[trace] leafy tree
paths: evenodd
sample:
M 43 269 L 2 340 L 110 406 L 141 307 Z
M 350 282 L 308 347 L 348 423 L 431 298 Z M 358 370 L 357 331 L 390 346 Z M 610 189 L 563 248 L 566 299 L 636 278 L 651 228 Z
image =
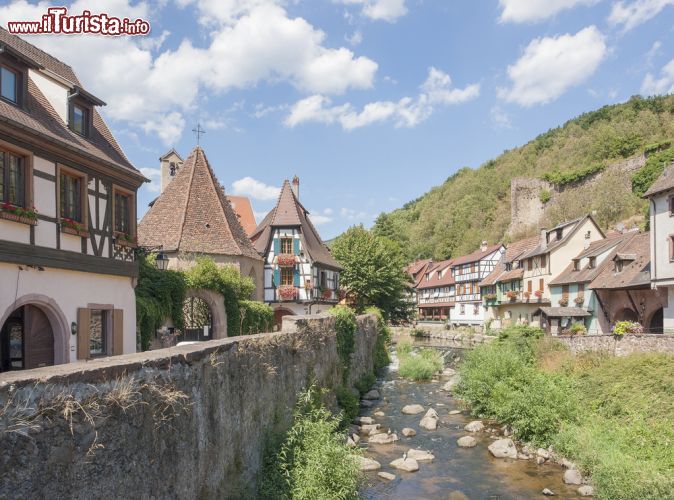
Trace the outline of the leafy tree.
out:
M 396 322 L 408 319 L 412 312 L 406 296 L 410 284 L 408 276 L 404 269 L 406 260 L 398 244 L 387 238 L 378 236 L 360 226 L 351 227 L 333 243 L 332 250 L 335 257 L 344 268 L 340 276 L 342 285 L 354 296 L 356 310 L 361 313 L 367 306 L 377 306 L 387 319 Z

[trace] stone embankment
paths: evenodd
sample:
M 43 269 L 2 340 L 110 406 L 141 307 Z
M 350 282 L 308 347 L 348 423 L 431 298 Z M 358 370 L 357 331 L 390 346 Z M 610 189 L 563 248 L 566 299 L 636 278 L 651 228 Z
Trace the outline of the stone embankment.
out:
M 396 342 L 403 338 L 409 338 L 422 340 L 437 341 L 448 344 L 453 347 L 462 348 L 467 348 L 484 343 L 493 341 L 496 337 L 480 333 L 470 328 L 464 328 L 448 329 L 441 325 L 433 325 L 419 324 L 416 328 L 406 327 L 392 327 L 393 341 Z
M 618 356 L 626 356 L 633 353 L 642 352 L 660 352 L 674 354 L 674 335 L 670 334 L 643 334 L 641 335 L 626 335 L 622 338 L 611 335 L 590 335 L 569 337 L 565 336 L 556 337 L 557 340 L 563 343 L 575 354 L 587 352 L 604 352 Z
M 182 498 L 253 498 L 256 476 L 260 469 L 265 443 L 272 432 L 283 432 L 289 427 L 297 394 L 312 383 L 334 390 L 343 384 L 343 364 L 337 352 L 334 318 L 329 315 L 285 317 L 282 332 L 216 340 L 197 344 L 92 361 L 0 375 L 0 498 Z M 358 328 L 347 385 L 372 372 L 378 322 L 373 314 L 357 317 Z

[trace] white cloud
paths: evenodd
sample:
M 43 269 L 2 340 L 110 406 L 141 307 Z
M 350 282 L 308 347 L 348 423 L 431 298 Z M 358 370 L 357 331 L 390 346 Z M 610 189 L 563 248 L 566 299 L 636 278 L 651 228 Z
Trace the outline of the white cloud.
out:
M 185 121 L 181 113 L 177 112 L 172 112 L 164 115 L 158 113 L 155 118 L 146 120 L 142 125 L 143 130 L 147 133 L 155 133 L 162 141 L 165 145 L 172 145 L 176 143 L 180 137 L 185 126 Z
M 653 64 L 653 59 L 657 56 L 660 51 L 662 47 L 662 42 L 658 40 L 653 43 L 653 44 L 651 48 L 646 54 L 646 61 L 649 66 Z
M 151 168 L 147 167 L 143 168 L 140 168 L 141 173 L 152 182 L 143 185 L 148 192 L 155 193 L 159 193 L 161 189 L 161 170 L 157 168 Z
M 393 23 L 407 14 L 408 10 L 405 4 L 405 0 L 335 0 L 336 2 L 347 5 L 357 5 L 361 7 L 361 14 L 373 20 L 381 20 Z
M 674 5 L 674 0 L 638 0 L 629 2 L 620 1 L 614 4 L 608 19 L 609 23 L 616 26 L 622 26 L 623 31 L 629 31 L 637 26 L 646 22 L 658 15 L 665 7 Z
M 499 4 L 503 10 L 499 20 L 502 22 L 513 22 L 517 23 L 542 21 L 557 14 L 558 12 L 573 8 L 579 5 L 590 5 L 595 3 L 599 0 L 499 0 Z
M 368 218 L 368 214 L 363 211 L 358 211 L 344 207 L 340 209 L 340 216 L 344 219 L 351 221 L 362 221 Z
M 103 112 L 112 120 L 122 120 L 149 133 L 157 134 L 168 146 L 183 132 L 186 115 L 194 112 L 200 91 L 224 92 L 236 88 L 246 88 L 264 81 L 274 84 L 284 82 L 309 93 L 340 94 L 350 89 L 371 88 L 378 65 L 367 57 L 357 56 L 345 47 L 330 48 L 325 45 L 326 34 L 300 17 L 290 17 L 285 9 L 274 0 L 206 0 L 195 3 L 201 22 L 209 24 L 208 39 L 204 47 L 195 46 L 190 40 L 184 40 L 174 49 L 161 49 L 168 36 L 167 31 L 151 39 L 93 36 L 31 36 L 29 41 L 74 67 L 85 88 L 109 103 Z M 149 19 L 152 9 L 161 9 L 165 3 L 153 4 L 147 1 L 117 0 L 99 0 L 94 10 L 121 17 Z M 0 19 L 30 20 L 39 19 L 48 7 L 48 3 L 29 4 L 24 0 L 17 0 L 0 8 Z M 71 14 L 93 9 L 88 0 L 76 0 L 68 6 Z M 168 109 L 180 116 L 167 130 L 162 130 Z M 181 5 L 189 5 L 193 0 L 178 0 Z
M 310 214 L 309 216 L 311 220 L 314 225 L 322 225 L 333 221 L 331 216 L 334 210 L 327 208 L 322 211 L 314 210 L 309 210 Z
M 508 68 L 507 72 L 512 84 L 510 88 L 497 90 L 500 97 L 508 102 L 515 102 L 523 106 L 548 103 L 556 99 L 571 87 L 579 85 L 594 73 L 607 53 L 604 37 L 595 26 L 590 26 L 573 35 L 567 34 L 555 37 L 538 38 L 529 43 L 520 59 Z
M 663 67 L 660 73 L 660 79 L 650 73 L 646 75 L 642 83 L 641 89 L 641 93 L 647 95 L 656 95 L 661 94 L 674 93 L 674 59 L 672 59 Z
M 248 176 L 247 176 L 232 183 L 232 194 L 246 196 L 259 200 L 275 200 L 279 197 L 280 188 L 268 185 L 258 180 Z
M 299 101 L 293 105 L 284 122 L 287 126 L 292 127 L 308 122 L 316 122 L 326 124 L 339 123 L 344 130 L 351 130 L 373 124 L 390 120 L 394 121 L 396 127 L 414 127 L 432 115 L 437 106 L 444 106 L 456 104 L 471 100 L 479 96 L 480 84 L 471 84 L 462 89 L 451 88 L 451 78 L 445 73 L 435 68 L 431 67 L 426 81 L 421 86 L 421 91 L 417 97 L 404 97 L 398 101 L 378 101 L 366 104 L 359 112 L 351 103 L 332 106 L 332 101 L 327 97 L 320 95 L 313 95 Z
M 512 129 L 512 124 L 508 114 L 499 106 L 497 105 L 491 108 L 490 113 L 490 117 L 493 124 L 495 128 L 500 129 Z
M 363 36 L 361 31 L 356 31 L 350 36 L 345 36 L 345 40 L 352 46 L 356 46 L 361 44 L 363 40 Z

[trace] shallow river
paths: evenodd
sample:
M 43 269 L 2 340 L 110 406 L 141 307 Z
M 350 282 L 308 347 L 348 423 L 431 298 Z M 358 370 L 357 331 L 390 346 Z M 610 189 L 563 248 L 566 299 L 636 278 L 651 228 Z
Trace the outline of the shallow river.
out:
M 371 408 L 361 409 L 361 416 L 370 416 L 385 429 L 389 428 L 398 434 L 400 441 L 385 445 L 364 445 L 364 456 L 377 460 L 382 466 L 381 471 L 394 473 L 397 479 L 391 481 L 380 479 L 376 472 L 367 472 L 367 485 L 361 491 L 363 498 L 374 499 L 384 498 L 391 499 L 511 499 L 544 498 L 541 491 L 546 487 L 555 493 L 555 498 L 579 498 L 575 487 L 565 485 L 562 480 L 564 470 L 561 466 L 549 463 L 540 466 L 531 460 L 494 459 L 486 448 L 493 440 L 487 432 L 468 434 L 462 428 L 473 419 L 466 412 L 456 415 L 449 415 L 450 410 L 460 409 L 458 403 L 447 393 L 440 390 L 446 379 L 419 383 L 398 378 L 395 359 L 385 376 L 376 383 L 382 397 Z M 411 473 L 395 470 L 388 464 L 411 448 L 430 451 L 436 458 L 431 462 L 419 462 L 419 471 Z M 434 408 L 440 416 L 438 430 L 430 431 L 420 428 L 419 423 L 424 414 L 405 415 L 400 411 L 406 404 L 422 404 L 425 409 Z M 479 441 L 475 448 L 459 448 L 455 442 L 463 435 L 471 435 Z M 461 350 L 444 348 L 439 349 L 447 354 L 447 365 L 452 367 L 454 359 L 462 354 Z M 416 437 L 404 437 L 400 432 L 406 426 L 417 431 Z M 376 411 L 384 411 L 385 417 L 373 417 Z

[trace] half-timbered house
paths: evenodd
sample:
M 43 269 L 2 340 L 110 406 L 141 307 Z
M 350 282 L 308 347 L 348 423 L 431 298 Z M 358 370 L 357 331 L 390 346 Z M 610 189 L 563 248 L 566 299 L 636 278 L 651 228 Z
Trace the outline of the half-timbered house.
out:
M 422 322 L 446 322 L 449 320 L 451 311 L 455 304 L 455 282 L 452 270 L 452 259 L 434 263 L 428 262 L 423 268 L 423 272 L 418 273 L 417 280 L 415 286 L 418 305 L 418 320 Z
M 23 369 L 90 359 L 94 357 L 134 352 L 136 347 L 134 284 L 139 270 L 133 256 L 136 243 L 136 191 L 146 179 L 127 159 L 98 112 L 105 103 L 84 89 L 71 67 L 0 28 L 0 371 Z
M 280 325 L 282 316 L 322 312 L 334 306 L 339 301 L 339 274 L 342 268 L 333 257 L 309 218 L 309 213 L 299 201 L 299 179 L 294 177 L 292 187 L 288 180 L 284 181 L 276 206 L 269 213 L 259 225 L 251 236 L 255 249 L 265 258 L 264 273 L 264 300 L 274 308 L 276 324 Z

